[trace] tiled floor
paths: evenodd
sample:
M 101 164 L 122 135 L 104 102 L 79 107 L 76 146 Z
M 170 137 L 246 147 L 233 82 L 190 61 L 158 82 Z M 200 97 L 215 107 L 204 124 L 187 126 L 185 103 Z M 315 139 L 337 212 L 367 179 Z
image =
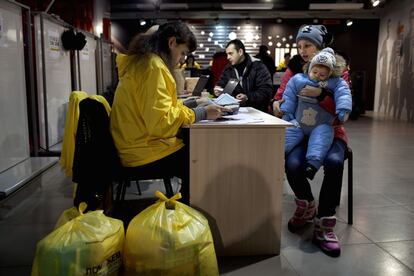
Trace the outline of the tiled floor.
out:
M 414 275 L 414 126 L 406 123 L 365 116 L 356 121 L 350 121 L 347 126 L 354 155 L 354 224 L 351 226 L 346 223 L 347 215 L 347 181 L 345 172 L 343 184 L 342 204 L 338 209 L 339 224 L 336 231 L 342 243 L 342 255 L 338 258 L 331 258 L 323 254 L 311 242 L 312 228 L 307 229 L 299 235 L 290 233 L 285 224 L 294 210 L 293 195 L 286 184 L 284 190 L 282 244 L 280 256 L 220 258 L 219 263 L 221 275 L 382 275 L 386 276 L 397 275 Z M 25 188 L 6 201 L 0 202 L 0 275 L 29 275 L 37 241 L 51 231 L 60 213 L 71 205 L 72 187 L 70 182 L 56 166 L 33 181 Z M 312 185 L 315 193 L 319 191 L 322 174 L 318 174 Z M 150 188 L 155 190 L 157 185 L 148 186 L 144 184 L 140 186 L 148 193 Z

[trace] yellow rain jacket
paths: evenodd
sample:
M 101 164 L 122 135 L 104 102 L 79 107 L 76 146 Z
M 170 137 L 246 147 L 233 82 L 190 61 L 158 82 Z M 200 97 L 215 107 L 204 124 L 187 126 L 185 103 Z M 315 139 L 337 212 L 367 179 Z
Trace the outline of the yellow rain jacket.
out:
M 167 66 L 159 56 L 154 54 L 150 54 L 137 60 L 135 56 L 118 55 L 117 60 L 118 71 L 120 80 L 116 90 L 110 118 L 111 132 L 123 166 L 134 167 L 150 163 L 161 159 L 177 151 L 184 146 L 183 141 L 176 137 L 181 126 L 195 122 L 195 115 L 192 110 L 183 105 L 182 101 L 177 100 L 176 89 L 176 83 Z

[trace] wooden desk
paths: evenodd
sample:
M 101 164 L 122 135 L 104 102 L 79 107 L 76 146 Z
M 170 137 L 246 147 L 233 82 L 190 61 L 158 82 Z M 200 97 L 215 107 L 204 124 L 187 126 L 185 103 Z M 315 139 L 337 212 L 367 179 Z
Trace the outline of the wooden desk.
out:
M 255 255 L 280 254 L 281 221 L 282 217 L 282 183 L 284 175 L 284 152 L 285 128 L 291 124 L 253 108 L 247 108 L 248 114 L 263 120 L 262 122 L 247 124 L 197 123 L 189 126 L 190 184 L 190 205 L 203 212 L 209 220 L 215 244 L 217 254 L 233 256 L 240 255 Z

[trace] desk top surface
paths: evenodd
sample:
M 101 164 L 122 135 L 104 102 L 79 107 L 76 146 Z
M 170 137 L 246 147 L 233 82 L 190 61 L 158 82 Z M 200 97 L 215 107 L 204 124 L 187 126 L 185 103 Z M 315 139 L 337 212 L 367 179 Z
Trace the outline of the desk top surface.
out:
M 263 112 L 251 107 L 246 107 L 244 108 L 240 108 L 238 116 L 239 115 L 245 119 L 238 120 L 234 119 L 218 120 L 215 121 L 211 120 L 206 120 L 195 123 L 184 127 L 192 129 L 199 128 L 216 128 L 220 127 L 227 128 L 262 128 L 284 128 L 292 125 L 290 123 L 269 114 Z

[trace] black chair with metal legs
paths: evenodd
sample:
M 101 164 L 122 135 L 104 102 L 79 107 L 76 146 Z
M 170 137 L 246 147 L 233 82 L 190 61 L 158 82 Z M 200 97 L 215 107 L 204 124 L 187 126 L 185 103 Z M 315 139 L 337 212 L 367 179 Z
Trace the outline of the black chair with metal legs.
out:
M 73 181 L 78 183 L 78 187 L 74 202 L 76 206 L 82 201 L 88 203 L 88 209 L 93 210 L 99 207 L 102 203 L 103 199 L 110 198 L 110 201 L 104 207 L 108 212 L 111 207 L 113 198 L 112 189 L 113 182 L 118 182 L 117 200 L 124 200 L 127 186 L 129 186 L 131 181 L 137 181 L 138 192 L 140 193 L 138 181 L 140 180 L 163 179 L 166 190 L 166 196 L 171 197 L 174 195 L 171 183 L 171 178 L 175 176 L 168 172 L 163 168 L 153 168 L 149 169 L 145 166 L 136 168 L 132 171 L 128 168 L 122 167 L 109 128 L 109 117 L 104 106 L 101 102 L 88 98 L 81 101 L 79 105 L 80 112 L 75 143 L 75 150 L 73 166 Z
M 353 152 L 352 150 L 348 145 L 346 153 L 346 158 L 348 161 L 348 224 L 352 225 L 353 223 Z
M 348 224 L 351 225 L 353 224 L 353 153 L 352 149 L 348 146 L 345 153 L 345 160 L 347 160 L 348 164 Z M 340 204 L 341 195 L 340 194 L 337 200 L 337 206 L 341 205 Z
M 163 173 L 161 169 L 156 173 L 152 171 L 147 170 L 143 167 L 136 167 L 132 169 L 123 167 L 121 169 L 121 175 L 119 183 L 117 190 L 116 200 L 121 201 L 125 200 L 126 190 L 132 181 L 136 181 L 137 188 L 139 194 L 141 194 L 141 190 L 139 185 L 139 181 L 145 180 L 149 180 L 162 179 L 164 183 L 165 188 L 167 197 L 172 197 L 174 194 L 171 182 L 171 179 L 175 176 L 168 173 Z

